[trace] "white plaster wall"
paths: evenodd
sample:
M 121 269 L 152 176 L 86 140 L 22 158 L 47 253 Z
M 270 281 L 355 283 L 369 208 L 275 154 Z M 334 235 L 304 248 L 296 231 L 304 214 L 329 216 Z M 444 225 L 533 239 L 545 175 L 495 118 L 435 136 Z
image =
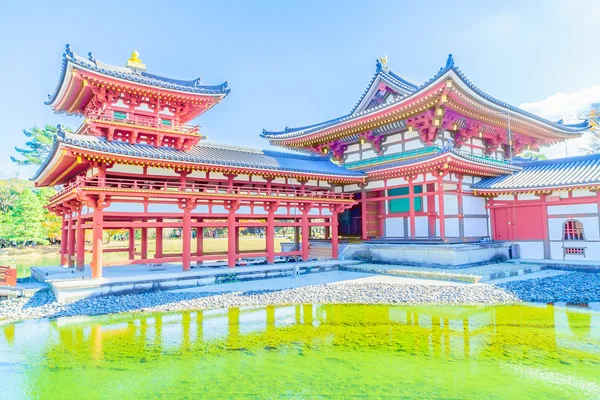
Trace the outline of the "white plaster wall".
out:
M 271 182 L 276 183 L 284 184 L 286 183 L 286 179 L 284 178 L 276 178 Z M 211 172 L 211 176 L 212 178 L 212 174 Z
M 346 151 L 349 152 L 358 152 L 360 149 L 360 147 L 358 143 L 353 144 L 349 145 Z
M 584 217 L 575 219 L 579 221 L 583 224 L 584 230 L 584 238 L 587 240 L 600 240 L 600 231 L 597 217 Z M 550 240 L 562 240 L 563 236 L 563 226 L 564 222 L 568 220 L 568 218 L 549 218 L 548 222 L 549 226 L 549 234 Z M 600 242 L 598 245 L 600 248 Z
M 422 143 L 418 140 L 411 140 L 405 142 L 405 151 L 421 148 L 423 147 Z
M 566 255 L 564 260 L 581 260 L 600 261 L 600 243 L 596 242 L 578 241 L 572 241 L 568 242 L 565 242 L 565 247 L 585 247 L 585 257 L 580 255 Z M 551 259 L 562 260 L 563 258 L 563 242 L 550 242 Z
M 152 167 L 148 167 L 148 174 L 152 175 L 167 176 L 179 177 L 180 175 L 176 173 L 173 169 L 162 168 Z
M 249 180 L 249 175 L 239 174 L 241 175 L 237 175 L 234 179 L 234 181 L 243 181 L 248 182 Z
M 598 212 L 598 208 L 597 204 L 593 203 L 591 204 L 584 204 L 564 205 L 548 206 L 548 215 L 564 215 L 581 214 L 596 213 Z
M 115 164 L 115 165 L 107 171 L 110 173 L 114 173 L 116 172 L 121 173 L 142 174 L 143 172 L 143 167 L 141 166 L 128 165 L 120 164 Z
M 411 132 L 407 131 L 404 134 L 404 139 L 407 141 L 411 139 L 418 139 L 419 135 L 418 132 L 414 131 Z
M 487 226 L 487 219 L 481 218 L 464 218 L 464 233 L 466 237 L 471 237 L 486 236 L 488 235 Z
M 266 179 L 261 176 L 257 175 L 253 175 L 252 177 L 252 181 L 255 182 L 266 182 Z
M 544 259 L 544 252 L 543 248 L 544 246 L 542 241 L 537 241 L 535 242 L 517 242 L 520 246 L 520 255 L 522 259 Z
M 342 193 L 344 187 L 340 186 L 337 186 L 334 188 L 334 192 L 337 193 Z
M 483 155 L 483 150 L 478 148 L 473 148 L 472 151 L 473 154 L 479 155 Z
M 394 179 L 390 179 L 386 182 L 388 182 L 388 186 L 405 185 L 407 184 L 407 181 L 405 179 L 401 178 L 392 178 Z
M 354 192 L 359 191 L 361 190 L 358 184 L 354 184 L 350 185 L 345 185 L 344 188 L 344 192 Z
M 348 154 L 347 153 L 345 162 L 351 162 L 360 160 L 360 155 L 359 153 L 356 153 L 352 154 Z
M 373 181 L 369 182 L 366 186 L 367 189 L 374 189 L 383 188 L 384 186 L 384 182 L 380 180 L 381 181 Z
M 458 214 L 458 203 L 457 196 L 453 195 L 445 194 L 444 197 L 444 213 L 449 215 L 453 215 Z
M 471 140 L 472 145 L 477 146 L 483 146 L 483 143 L 481 139 L 477 138 L 472 138 L 472 142 Z
M 495 200 L 508 200 L 512 201 L 513 200 L 513 196 L 511 195 L 503 195 L 496 197 Z
M 377 157 L 377 155 L 374 150 L 365 150 L 367 151 L 363 151 L 362 155 L 362 159 L 364 159 L 364 160 L 372 158 Z
M 463 210 L 464 214 L 486 215 L 487 211 L 485 207 L 485 198 L 480 197 L 468 196 L 463 196 Z
M 404 222 L 403 218 L 386 218 L 385 223 L 385 228 L 386 236 L 391 237 L 404 237 Z M 409 230 L 410 232 L 410 225 Z
M 205 179 L 206 177 L 206 172 L 204 171 L 192 171 L 188 176 L 188 178 L 200 178 Z
M 445 225 L 446 231 L 445 233 L 447 237 L 460 237 L 459 228 L 459 222 L 458 218 L 447 218 L 449 219 L 445 219 Z
M 415 232 L 417 237 L 428 237 L 429 232 L 428 231 L 428 218 L 425 216 L 418 216 L 416 217 L 415 218 Z
M 588 190 L 575 190 L 572 192 L 573 197 L 581 197 L 592 196 L 596 196 L 596 194 L 595 192 L 591 192 Z
M 399 142 L 403 141 L 402 140 L 402 135 L 399 133 L 393 133 L 395 134 L 391 134 L 386 137 L 385 142 L 388 144 Z
M 517 198 L 519 199 L 517 200 L 536 200 L 540 197 L 534 194 L 518 194 Z
M 400 143 L 395 143 L 397 144 L 388 145 L 387 149 L 386 154 L 393 154 L 400 153 L 403 151 L 402 148 L 402 144 Z

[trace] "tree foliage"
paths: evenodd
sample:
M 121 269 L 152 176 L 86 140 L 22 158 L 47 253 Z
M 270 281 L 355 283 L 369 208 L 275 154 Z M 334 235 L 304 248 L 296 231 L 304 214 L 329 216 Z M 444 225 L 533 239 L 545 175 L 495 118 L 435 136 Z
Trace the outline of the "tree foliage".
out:
M 42 128 L 35 126 L 28 130 L 24 129 L 23 133 L 28 140 L 25 144 L 26 148 L 15 148 L 16 152 L 19 153 L 22 158 L 19 159 L 11 156 L 11 161 L 20 166 L 39 165 L 46 159 L 51 150 L 54 139 L 59 129 L 56 126 L 46 125 Z M 72 129 L 68 128 L 62 128 L 71 133 Z
M 40 189 L 34 188 L 31 182 L 20 179 L 13 178 L 9 179 L 0 179 L 0 243 L 4 246 L 15 245 L 20 246 L 24 245 L 43 244 L 60 240 L 61 232 L 61 219 L 44 208 L 48 198 L 56 192 L 53 188 L 44 188 Z

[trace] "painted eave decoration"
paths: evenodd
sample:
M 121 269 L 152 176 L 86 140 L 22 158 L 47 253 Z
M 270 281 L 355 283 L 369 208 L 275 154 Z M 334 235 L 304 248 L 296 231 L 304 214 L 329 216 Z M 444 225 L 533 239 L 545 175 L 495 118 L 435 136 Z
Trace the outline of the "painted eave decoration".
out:
M 294 148 L 307 147 L 330 140 L 336 140 L 395 121 L 404 120 L 434 108 L 447 109 L 489 125 L 506 129 L 510 117 L 513 130 L 549 142 L 572 137 L 576 137 L 590 128 L 588 120 L 577 124 L 565 124 L 561 121 L 554 122 L 533 114 L 492 97 L 473 84 L 454 63 L 452 55 L 450 55 L 445 66 L 432 78 L 405 96 L 398 96 L 392 101 L 358 112 L 352 112 L 344 116 L 319 123 L 298 128 L 287 128 L 282 131 L 263 131 L 262 136 L 274 144 Z M 376 74 L 371 83 L 383 72 L 382 62 L 378 60 Z M 364 94 L 358 104 L 364 100 Z

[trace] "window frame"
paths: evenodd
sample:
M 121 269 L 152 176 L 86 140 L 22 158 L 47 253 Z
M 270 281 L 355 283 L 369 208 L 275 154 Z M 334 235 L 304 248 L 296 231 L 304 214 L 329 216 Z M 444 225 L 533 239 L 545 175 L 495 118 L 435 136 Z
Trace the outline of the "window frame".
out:
M 582 241 L 586 241 L 585 236 L 584 230 L 584 226 L 582 222 L 576 219 L 567 219 L 562 226 L 562 235 L 563 241 L 576 241 L 578 242 Z

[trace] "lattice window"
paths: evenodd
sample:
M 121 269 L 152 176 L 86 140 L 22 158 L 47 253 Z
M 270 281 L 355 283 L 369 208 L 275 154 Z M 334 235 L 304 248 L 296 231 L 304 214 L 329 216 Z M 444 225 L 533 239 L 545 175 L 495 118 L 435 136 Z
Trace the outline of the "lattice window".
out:
M 585 256 L 585 248 L 571 247 L 565 247 L 564 250 L 566 255 L 581 255 Z
M 570 241 L 584 240 L 583 225 L 580 221 L 574 220 L 569 220 L 564 223 L 563 228 L 564 235 L 562 239 Z

